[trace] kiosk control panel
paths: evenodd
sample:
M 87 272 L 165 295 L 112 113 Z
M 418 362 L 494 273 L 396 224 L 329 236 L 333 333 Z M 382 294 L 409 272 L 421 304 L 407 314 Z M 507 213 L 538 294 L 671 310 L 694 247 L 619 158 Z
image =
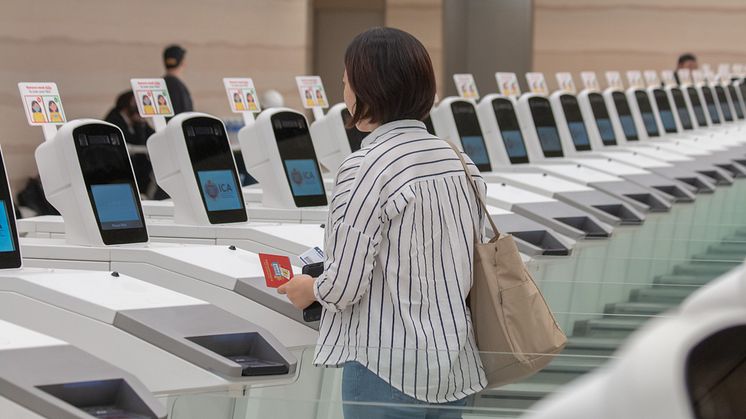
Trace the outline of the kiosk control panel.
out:
M 650 99 L 646 91 L 642 90 L 636 90 L 634 93 L 635 100 L 639 109 L 645 131 L 649 137 L 656 137 L 660 136 L 658 126 L 651 104 Z
M 247 171 L 258 180 L 263 190 L 263 204 L 268 207 L 291 208 L 327 206 L 327 198 L 316 153 L 309 130 L 308 124 L 304 115 L 288 108 L 272 108 L 261 113 L 255 123 L 241 129 L 238 134 Z
M 3 156 L 0 148 L 0 269 L 13 269 L 22 267 L 22 261 L 17 233 L 14 207 Z
M 722 112 L 723 118 L 726 122 L 733 122 L 733 117 L 725 90 L 721 85 L 715 85 L 714 90 L 717 97 L 717 101 L 719 105 Z
M 591 146 L 586 126 L 579 106 L 577 97 L 570 94 L 564 94 L 560 96 L 560 102 L 567 124 L 570 135 L 571 138 L 576 151 L 587 151 L 591 150 Z
M 170 120 L 166 128 L 149 139 L 147 145 L 157 182 L 173 199 L 175 208 L 174 217 L 177 222 L 186 224 L 201 225 L 246 222 L 248 218 L 234 159 L 227 133 L 221 120 L 206 114 L 191 112 L 180 114 Z
M 700 127 L 704 127 L 708 126 L 708 123 L 699 94 L 696 88 L 690 86 L 685 89 L 689 98 L 692 108 L 697 123 Z
M 673 101 L 673 105 L 675 106 L 679 121 L 683 130 L 692 130 L 694 127 L 684 95 L 680 88 L 676 87 L 672 87 L 670 90 L 671 98 Z
M 563 157 L 562 147 L 556 122 L 549 101 L 543 97 L 531 97 L 528 101 L 529 110 L 533 120 L 538 140 L 545 158 L 559 157 Z
M 450 106 L 463 149 L 480 171 L 492 171 L 492 168 L 486 146 L 479 123 L 474 105 L 467 101 L 460 100 L 452 102 Z
M 713 96 L 712 89 L 708 86 L 702 86 L 701 90 L 704 100 L 706 106 L 711 120 L 712 124 L 720 124 L 721 122 L 719 113 Z
M 511 164 L 529 163 L 529 159 L 526 147 L 518 120 L 511 100 L 503 97 L 492 100 L 492 106 L 505 149 Z
M 734 110 L 738 119 L 745 119 L 744 111 L 741 105 L 738 94 L 737 90 L 733 84 L 729 84 L 727 87 L 728 91 L 731 101 Z
M 114 125 L 102 121 L 82 119 L 69 122 L 62 127 L 51 141 L 47 141 L 39 146 L 35 153 L 40 176 L 48 199 L 62 215 L 66 221 L 66 235 L 69 242 L 87 245 L 110 245 L 147 242 L 148 237 L 135 179 L 122 132 Z M 68 157 L 60 160 L 60 156 Z
M 197 183 L 204 208 L 211 224 L 221 223 L 242 222 L 247 221 L 247 217 L 235 163 L 225 128 L 218 119 L 207 117 L 196 117 L 183 121 L 182 127 L 186 145 L 194 176 Z
M 667 95 L 663 89 L 653 89 L 652 93 L 656 104 L 663 128 L 666 133 L 677 133 L 678 131 L 676 121 Z
M 621 91 L 616 91 L 612 93 L 612 99 L 616 109 L 619 119 L 626 141 L 638 141 L 639 137 L 633 116 L 626 96 Z
M 591 92 L 588 96 L 589 103 L 602 141 L 605 146 L 612 146 L 617 145 L 617 140 L 603 96 L 599 93 Z

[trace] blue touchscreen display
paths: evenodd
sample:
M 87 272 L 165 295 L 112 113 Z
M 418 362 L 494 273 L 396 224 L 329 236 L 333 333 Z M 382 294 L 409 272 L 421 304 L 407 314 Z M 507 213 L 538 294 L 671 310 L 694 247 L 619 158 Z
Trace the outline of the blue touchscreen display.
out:
M 91 190 L 97 214 L 102 230 L 128 229 L 144 227 L 136 204 L 134 192 L 129 183 L 117 183 L 115 184 L 105 184 L 91 185 Z
M 659 135 L 656 121 L 654 115 L 650 112 L 643 112 L 642 115 L 643 122 L 645 126 L 648 136 L 657 136 Z
M 11 252 L 15 251 L 14 240 L 12 236 L 12 231 L 10 228 L 7 209 L 6 203 L 4 200 L 0 200 L 0 252 Z
M 595 120 L 602 140 L 605 145 L 616 145 L 616 139 L 611 122 L 608 118 L 599 118 Z
M 527 157 L 527 152 L 523 140 L 521 133 L 517 130 L 506 130 L 501 132 L 503 139 L 504 144 L 509 157 L 514 158 Z
M 629 115 L 620 115 L 620 120 L 625 136 L 628 140 L 631 139 L 637 139 L 637 132 L 633 118 Z
M 476 165 L 488 164 L 490 163 L 484 141 L 482 136 L 464 136 L 461 140 L 465 152 Z
M 571 122 L 568 121 L 568 127 L 572 138 L 573 144 L 577 147 L 589 146 L 589 141 L 586 129 L 584 123 L 575 121 Z
M 673 114 L 670 110 L 662 110 L 660 113 L 661 121 L 663 125 L 666 132 L 676 132 L 676 126 Z
M 284 161 L 285 167 L 292 191 L 294 196 L 306 196 L 321 195 L 324 193 L 320 174 L 314 160 L 312 159 L 289 159 Z
M 197 172 L 199 178 L 201 191 L 208 211 L 213 211 L 236 210 L 242 208 L 241 195 L 231 170 L 204 170 Z
M 537 132 L 541 145 L 542 149 L 544 153 L 561 151 L 561 145 L 558 133 L 556 128 L 552 126 L 537 126 Z

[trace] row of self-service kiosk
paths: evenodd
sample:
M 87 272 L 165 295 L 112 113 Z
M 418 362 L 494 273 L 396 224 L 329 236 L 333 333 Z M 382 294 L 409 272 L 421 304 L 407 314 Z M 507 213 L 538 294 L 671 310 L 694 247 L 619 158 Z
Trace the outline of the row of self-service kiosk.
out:
M 298 361 L 291 348 L 315 344 L 317 324 L 266 284 L 257 252 L 285 254 L 298 266 L 300 254 L 312 247 L 323 248 L 323 232 L 330 178 L 345 157 L 359 149 L 365 134 L 345 125 L 351 116 L 341 103 L 310 125 L 303 114 L 287 108 L 268 109 L 238 134 L 245 166 L 260 187 L 241 188 L 225 127 L 220 119 L 199 112 L 176 115 L 146 143 L 157 183 L 172 197 L 168 202 L 141 202 L 123 136 L 111 123 L 85 119 L 68 122 L 35 152 L 46 197 L 62 215 L 18 220 L 18 239 L 7 178 L 2 180 L 5 240 L 0 256 L 5 267 L 19 267 L 22 253 L 25 268 L 0 274 L 0 319 L 7 323 L 6 346 L 0 345 L 0 362 L 15 365 L 14 369 L 0 369 L 0 393 L 9 408 L 49 417 L 105 417 L 106 412 L 119 412 L 125 417 L 164 417 L 164 409 L 154 397 L 192 391 L 244 388 L 254 383 L 292 382 Z M 434 133 L 459 145 L 481 170 L 488 183 L 488 208 L 499 229 L 514 235 L 524 257 L 565 329 L 570 329 L 580 313 L 599 313 L 605 304 L 619 300 L 622 292 L 606 292 L 600 285 L 579 295 L 568 285 L 587 274 L 602 282 L 646 281 L 658 268 L 639 264 L 621 274 L 619 264 L 630 263 L 634 254 L 652 252 L 662 257 L 674 251 L 653 239 L 685 224 L 706 223 L 708 217 L 736 217 L 713 205 L 674 214 L 675 206 L 695 206 L 745 174 L 746 153 L 738 120 L 743 119 L 743 81 L 728 84 L 595 90 L 514 97 L 492 94 L 479 101 L 448 97 L 435 106 L 425 125 Z M 22 376 L 26 366 L 15 359 L 37 352 L 49 363 L 35 375 Z M 729 194 L 727 203 L 735 206 L 739 199 Z M 617 263 L 608 263 L 607 255 L 616 255 Z M 665 227 L 665 216 L 677 219 Z M 571 340 L 570 345 L 583 345 L 582 339 Z M 685 236 L 700 230 L 688 227 Z

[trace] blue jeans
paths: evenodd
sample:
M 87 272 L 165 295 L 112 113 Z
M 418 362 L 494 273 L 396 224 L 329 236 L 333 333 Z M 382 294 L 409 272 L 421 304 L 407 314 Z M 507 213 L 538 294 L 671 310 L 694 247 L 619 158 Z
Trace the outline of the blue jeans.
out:
M 344 365 L 343 371 L 342 390 L 344 419 L 462 419 L 463 409 L 457 408 L 466 406 L 467 399 L 441 404 L 432 404 L 415 399 L 399 391 L 358 362 L 349 362 Z

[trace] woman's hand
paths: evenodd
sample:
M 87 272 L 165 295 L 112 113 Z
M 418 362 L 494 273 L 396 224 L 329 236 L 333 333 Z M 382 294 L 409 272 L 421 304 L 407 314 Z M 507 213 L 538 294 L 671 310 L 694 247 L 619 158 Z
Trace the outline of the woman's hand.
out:
M 292 279 L 277 289 L 278 293 L 287 295 L 287 296 L 294 305 L 301 310 L 306 308 L 315 301 L 314 288 L 315 279 L 308 275 L 299 275 L 292 278 Z

